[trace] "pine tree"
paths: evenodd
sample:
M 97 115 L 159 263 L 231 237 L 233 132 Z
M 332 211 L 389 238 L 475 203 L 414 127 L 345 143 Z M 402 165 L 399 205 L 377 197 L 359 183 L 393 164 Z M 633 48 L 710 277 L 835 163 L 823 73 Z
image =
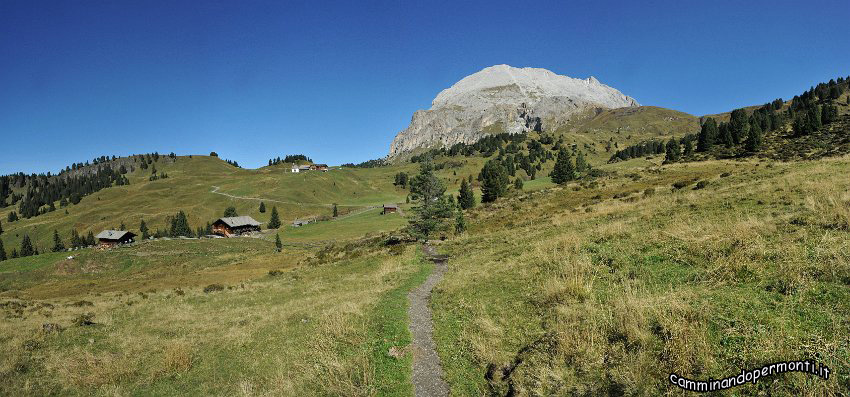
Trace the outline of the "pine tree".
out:
M 464 217 L 463 212 L 460 208 L 456 211 L 455 224 L 455 232 L 458 234 L 463 233 L 466 229 L 466 223 Z
M 731 126 L 727 123 L 720 123 L 719 130 L 720 142 L 724 144 L 725 147 L 730 148 L 734 145 L 734 140 Z
M 589 165 L 586 161 L 583 152 L 579 151 L 576 158 L 575 163 L 575 167 L 578 172 L 585 172 L 589 171 L 590 166 Z
M 270 220 L 268 224 L 268 228 L 271 229 L 278 229 L 281 225 L 281 224 L 277 210 L 275 205 L 272 208 Z
M 31 256 L 36 254 L 29 236 L 25 234 L 22 240 L 21 244 L 21 248 L 19 254 L 20 257 L 26 257 Z
M 745 143 L 745 149 L 749 152 L 753 153 L 758 151 L 761 147 L 762 143 L 762 132 L 760 127 L 757 123 L 750 127 L 747 139 Z
M 522 190 L 524 185 L 522 179 L 520 178 L 516 178 L 513 185 L 515 190 Z
M 718 132 L 716 121 L 712 118 L 709 118 L 702 124 L 700 132 L 698 136 L 697 147 L 697 151 L 702 152 L 708 151 L 714 144 L 717 138 Z
M 507 172 L 504 167 L 498 159 L 493 159 L 485 163 L 480 176 L 482 183 L 481 187 L 482 191 L 482 202 L 492 202 L 505 195 L 509 182 L 509 178 Z
M 1 236 L 3 232 L 2 223 L 3 222 L 0 222 L 0 234 Z
M 193 233 L 189 225 L 187 217 L 185 213 L 181 210 L 171 220 L 170 236 L 173 237 L 193 237 Z
M 7 255 L 5 250 L 3 244 L 2 240 L 0 240 L 0 261 L 4 261 L 7 260 Z
M 122 231 L 126 231 L 127 229 L 125 223 L 122 221 L 118 230 Z
M 225 209 L 223 217 L 236 217 L 238 216 L 236 208 L 232 206 L 228 207 Z
M 85 243 L 88 246 L 94 246 L 96 245 L 96 241 L 94 235 L 92 231 L 89 231 L 86 238 Z
M 261 213 L 265 213 L 266 212 L 266 208 L 265 207 L 264 202 L 261 201 L 259 208 L 259 212 Z
M 143 236 L 141 236 L 143 240 L 146 240 L 150 237 L 149 230 L 143 218 L 140 222 L 139 230 L 142 235 Z
M 683 139 L 684 152 L 683 150 L 683 152 L 684 156 L 688 156 L 692 154 L 693 150 L 693 144 L 691 139 Z
M 558 184 L 564 184 L 576 178 L 575 171 L 573 166 L 571 157 L 567 151 L 562 148 L 559 152 L 554 168 L 551 175 L 552 181 Z
M 413 209 L 414 215 L 409 218 L 409 230 L 412 235 L 427 241 L 433 233 L 444 229 L 446 219 L 451 217 L 452 208 L 445 196 L 445 185 L 434 173 L 434 168 L 430 156 L 426 156 L 420 163 L 420 173 L 408 180 L 412 197 L 420 203 Z
M 666 145 L 665 163 L 672 163 L 678 161 L 681 155 L 679 142 L 677 142 L 675 138 L 671 138 Z
M 470 185 L 465 178 L 461 183 L 458 199 L 458 203 L 461 209 L 467 209 L 471 208 L 475 206 L 475 200 L 474 193 Z
M 282 242 L 279 236 L 280 235 L 276 233 L 276 237 L 275 244 L 276 247 L 278 252 L 281 252 L 282 250 Z
M 54 239 L 54 245 L 52 249 L 53 252 L 60 252 L 65 250 L 65 247 L 61 239 L 57 230 L 54 230 L 53 241 Z

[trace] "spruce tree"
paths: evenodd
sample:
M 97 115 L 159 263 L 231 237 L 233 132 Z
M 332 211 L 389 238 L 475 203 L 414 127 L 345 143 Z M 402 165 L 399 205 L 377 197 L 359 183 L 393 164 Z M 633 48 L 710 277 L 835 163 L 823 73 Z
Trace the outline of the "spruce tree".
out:
M 559 152 L 554 168 L 551 175 L 553 183 L 564 184 L 576 178 L 575 171 L 571 157 L 567 151 L 562 148 Z
M 762 143 L 762 132 L 760 127 L 757 123 L 750 127 L 747 139 L 745 143 L 745 149 L 749 152 L 753 153 L 758 151 L 761 147 Z
M 278 252 L 281 252 L 282 250 L 282 242 L 280 238 L 278 233 L 276 233 L 276 237 L 275 244 L 276 247 Z
M 61 239 L 57 230 L 54 230 L 53 241 L 54 239 L 54 244 L 52 250 L 54 252 L 60 252 L 65 250 L 65 247 Z
M 268 228 L 271 229 L 278 229 L 281 225 L 281 224 L 277 210 L 275 205 L 272 208 L 270 220 L 268 224 Z
M 466 229 L 466 223 L 464 217 L 463 212 L 460 208 L 456 211 L 455 224 L 455 232 L 458 234 L 463 233 Z
M 725 147 L 730 148 L 734 145 L 734 140 L 731 126 L 727 123 L 720 123 L 719 130 L 720 142 L 724 144 Z
M 467 209 L 471 208 L 475 206 L 475 200 L 474 193 L 470 185 L 465 178 L 461 183 L 458 199 L 458 203 L 461 209 Z
M 482 202 L 492 202 L 505 195 L 509 182 L 509 178 L 507 172 L 501 162 L 497 159 L 492 159 L 487 162 L 481 172 L 481 177 L 482 183 L 481 187 L 482 191 Z
M 5 250 L 3 244 L 2 240 L 0 240 L 0 261 L 4 261 L 7 259 L 7 255 Z
M 193 237 L 193 233 L 189 225 L 187 217 L 185 213 L 182 210 L 177 213 L 177 215 L 171 219 L 171 224 L 170 233 L 171 237 Z
M 334 218 L 338 217 L 338 207 L 336 203 L 334 203 L 333 206 L 333 212 L 332 214 Z
M 716 121 L 712 118 L 709 118 L 702 124 L 700 132 L 698 136 L 697 147 L 697 151 L 702 152 L 708 151 L 714 144 L 717 138 L 718 132 Z
M 223 216 L 226 217 L 237 217 L 238 215 L 235 207 L 233 206 L 229 206 L 231 207 L 227 207 L 225 211 Z
M 414 215 L 409 218 L 409 230 L 412 235 L 427 241 L 433 233 L 445 229 L 445 219 L 452 217 L 452 208 L 445 196 L 445 185 L 434 173 L 434 168 L 430 156 L 426 156 L 420 163 L 420 173 L 408 180 L 412 197 L 420 203 L 413 209 Z
M 149 230 L 143 218 L 140 222 L 139 230 L 142 235 L 143 236 L 141 236 L 143 240 L 146 240 L 150 237 Z
M 96 240 L 94 235 L 92 231 L 89 231 L 86 238 L 85 243 L 88 246 L 92 246 L 96 245 Z
M 586 161 L 582 151 L 577 152 L 577 156 L 575 161 L 575 165 L 576 171 L 581 172 L 585 172 L 589 171 L 590 166 L 589 165 Z
M 21 257 L 26 257 L 34 255 L 35 251 L 29 236 L 25 234 L 22 240 L 19 255 Z
M 261 213 L 265 213 L 266 212 L 266 208 L 265 207 L 264 202 L 261 201 L 259 208 L 259 212 Z
M 670 163 L 678 161 L 681 153 L 679 144 L 675 138 L 671 138 L 666 145 L 666 153 L 664 163 Z
M 684 156 L 688 156 L 692 154 L 693 150 L 693 144 L 691 139 L 684 139 L 683 142 L 684 149 L 683 154 Z
M 122 221 L 118 230 L 122 231 L 126 231 L 127 229 L 125 223 Z
M 0 234 L 1 236 L 3 232 L 2 223 L 3 222 L 0 222 Z

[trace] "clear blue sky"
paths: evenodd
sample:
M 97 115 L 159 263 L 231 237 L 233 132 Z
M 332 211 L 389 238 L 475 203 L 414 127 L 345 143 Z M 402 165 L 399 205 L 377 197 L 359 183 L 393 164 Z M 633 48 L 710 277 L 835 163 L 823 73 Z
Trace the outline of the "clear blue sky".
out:
M 534 66 L 581 79 L 591 75 L 642 102 L 701 115 L 796 95 L 817 82 L 850 73 L 850 5 L 847 1 L 575 2 L 447 2 L 191 1 L 1 1 L 0 11 L 0 173 L 54 171 L 70 163 L 100 156 L 147 152 L 205 154 L 212 150 L 247 167 L 263 166 L 270 157 L 303 152 L 319 162 L 334 164 L 384 157 L 395 134 L 406 127 L 414 110 L 428 108 L 435 94 L 461 78 L 490 65 Z

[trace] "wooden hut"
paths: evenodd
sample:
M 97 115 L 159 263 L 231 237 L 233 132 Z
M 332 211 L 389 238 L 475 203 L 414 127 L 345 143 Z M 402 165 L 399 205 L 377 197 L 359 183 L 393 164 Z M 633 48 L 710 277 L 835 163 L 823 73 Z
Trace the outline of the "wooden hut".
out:
M 106 248 L 110 248 L 122 244 L 126 244 L 134 242 L 134 237 L 137 235 L 128 231 L 106 230 L 100 232 L 96 237 L 98 240 L 101 247 Z
M 229 237 L 246 233 L 260 231 L 260 223 L 249 216 L 238 216 L 236 217 L 225 217 L 217 219 L 212 225 L 212 230 L 214 234 Z
M 384 204 L 382 214 L 395 213 L 398 211 L 398 205 L 396 204 Z

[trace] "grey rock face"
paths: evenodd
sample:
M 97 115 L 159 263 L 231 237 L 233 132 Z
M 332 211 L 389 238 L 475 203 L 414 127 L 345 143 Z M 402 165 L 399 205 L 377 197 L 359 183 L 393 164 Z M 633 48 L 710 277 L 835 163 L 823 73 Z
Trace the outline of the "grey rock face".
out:
M 389 157 L 393 158 L 421 147 L 440 146 L 450 146 L 456 143 L 472 143 L 486 135 L 505 132 L 516 133 L 531 131 L 552 131 L 568 122 L 573 116 L 594 108 L 614 108 L 640 106 L 635 100 L 591 77 L 583 80 L 559 75 L 545 69 L 531 68 L 516 68 L 506 65 L 499 65 L 486 68 L 461 80 L 439 94 L 434 100 L 430 109 L 416 111 L 408 128 L 398 133 L 391 145 Z

